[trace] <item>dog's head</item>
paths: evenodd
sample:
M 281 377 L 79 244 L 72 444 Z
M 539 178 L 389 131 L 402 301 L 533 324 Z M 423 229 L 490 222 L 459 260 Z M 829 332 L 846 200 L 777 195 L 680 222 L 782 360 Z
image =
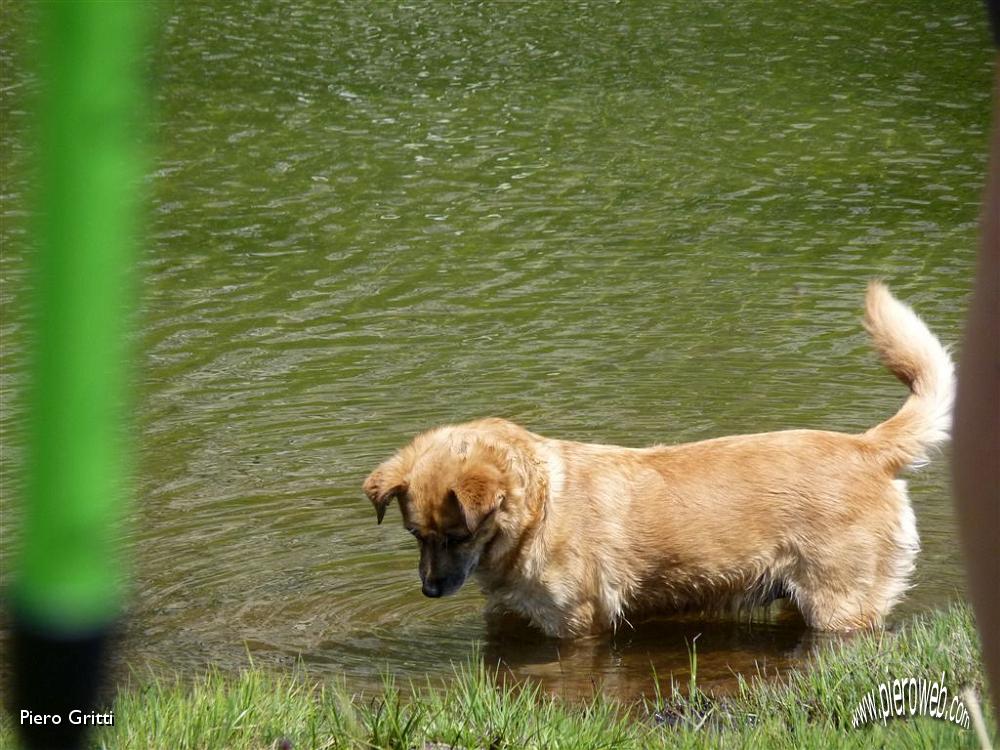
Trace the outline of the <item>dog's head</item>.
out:
M 476 567 L 486 546 L 497 532 L 495 515 L 508 497 L 509 464 L 501 449 L 468 440 L 456 440 L 430 433 L 422 436 L 376 468 L 364 482 L 363 489 L 375 507 L 378 523 L 382 522 L 388 504 L 395 498 L 400 506 L 404 527 L 418 540 L 420 547 L 419 570 L 424 594 L 429 597 L 447 596 L 457 591 Z

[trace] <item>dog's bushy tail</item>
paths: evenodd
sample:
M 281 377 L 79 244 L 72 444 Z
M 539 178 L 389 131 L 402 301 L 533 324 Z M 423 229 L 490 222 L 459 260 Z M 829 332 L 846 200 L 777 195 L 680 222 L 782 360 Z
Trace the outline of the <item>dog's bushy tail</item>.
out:
M 871 281 L 867 289 L 864 324 L 882 361 L 911 390 L 911 395 L 895 415 L 865 433 L 881 459 L 895 472 L 907 465 L 921 465 L 927 461 L 929 450 L 949 439 L 954 392 L 954 367 L 948 352 L 909 306 L 895 299 L 883 282 Z

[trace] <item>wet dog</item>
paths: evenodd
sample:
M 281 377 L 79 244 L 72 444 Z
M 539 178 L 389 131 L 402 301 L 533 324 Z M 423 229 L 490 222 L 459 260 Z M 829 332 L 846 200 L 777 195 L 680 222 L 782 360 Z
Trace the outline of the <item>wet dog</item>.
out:
M 687 444 L 632 448 L 549 439 L 502 419 L 485 419 L 426 431 L 375 469 L 363 484 L 381 522 L 390 500 L 398 500 L 405 528 L 419 541 L 422 590 L 429 598 L 452 594 L 474 572 L 487 599 L 487 611 L 519 613 L 550 636 L 571 637 L 607 630 L 633 614 L 715 604 L 735 599 L 753 602 L 780 592 L 792 600 L 810 626 L 828 631 L 878 626 L 906 589 L 920 543 L 904 482 L 895 476 L 906 466 L 925 459 L 929 449 L 947 439 L 953 396 L 953 365 L 945 349 L 910 308 L 895 299 L 881 282 L 871 282 L 866 297 L 865 325 L 885 365 L 910 388 L 910 396 L 895 415 L 860 435 L 802 429 L 725 437 Z

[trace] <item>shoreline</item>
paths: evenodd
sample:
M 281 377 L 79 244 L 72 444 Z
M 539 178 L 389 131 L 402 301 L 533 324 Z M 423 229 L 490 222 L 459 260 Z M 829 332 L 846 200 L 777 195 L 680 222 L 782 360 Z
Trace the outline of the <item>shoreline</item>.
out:
M 978 640 L 969 606 L 960 603 L 915 617 L 896 632 L 877 631 L 819 649 L 806 668 L 790 670 L 777 680 L 739 677 L 736 691 L 715 698 L 697 687 L 697 650 L 691 653 L 691 679 L 682 683 L 658 676 L 659 694 L 628 703 L 596 691 L 591 701 L 575 702 L 547 695 L 533 684 L 504 685 L 482 662 L 455 666 L 452 680 L 401 685 L 390 675 L 384 676 L 381 692 L 352 694 L 334 681 L 320 681 L 303 670 L 281 672 L 253 665 L 233 676 L 214 669 L 194 678 L 150 679 L 133 674 L 112 707 L 115 723 L 92 732 L 89 747 L 100 748 L 405 748 L 629 748 L 746 746 L 784 748 L 869 747 L 981 747 L 974 730 L 948 719 L 944 688 L 956 718 L 970 695 L 981 712 L 990 717 Z M 906 690 L 909 682 L 940 685 L 932 710 L 908 711 Z M 0 727 L 0 745 L 14 746 L 16 716 L 6 714 Z M 987 731 L 995 745 L 998 730 L 987 717 Z

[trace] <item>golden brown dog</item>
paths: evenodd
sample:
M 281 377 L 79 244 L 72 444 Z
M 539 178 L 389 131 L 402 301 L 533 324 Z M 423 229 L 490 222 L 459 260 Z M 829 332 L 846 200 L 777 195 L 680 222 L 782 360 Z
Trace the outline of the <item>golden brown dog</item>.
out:
M 872 282 L 867 291 L 865 324 L 884 363 L 912 392 L 897 414 L 860 435 L 800 429 L 720 438 L 695 443 L 637 449 L 548 439 L 503 419 L 485 419 L 426 431 L 372 472 L 363 485 L 381 523 L 389 501 L 398 499 L 406 529 L 419 540 L 422 591 L 431 598 L 455 592 L 474 571 L 493 611 L 518 613 L 552 636 L 577 636 L 613 627 L 630 614 L 766 597 L 777 591 L 791 598 L 811 627 L 837 631 L 878 624 L 906 589 L 918 547 L 918 537 L 904 482 L 894 478 L 904 466 L 925 458 L 928 448 L 947 439 L 953 395 L 953 366 L 948 354 L 919 318 L 881 283 Z

